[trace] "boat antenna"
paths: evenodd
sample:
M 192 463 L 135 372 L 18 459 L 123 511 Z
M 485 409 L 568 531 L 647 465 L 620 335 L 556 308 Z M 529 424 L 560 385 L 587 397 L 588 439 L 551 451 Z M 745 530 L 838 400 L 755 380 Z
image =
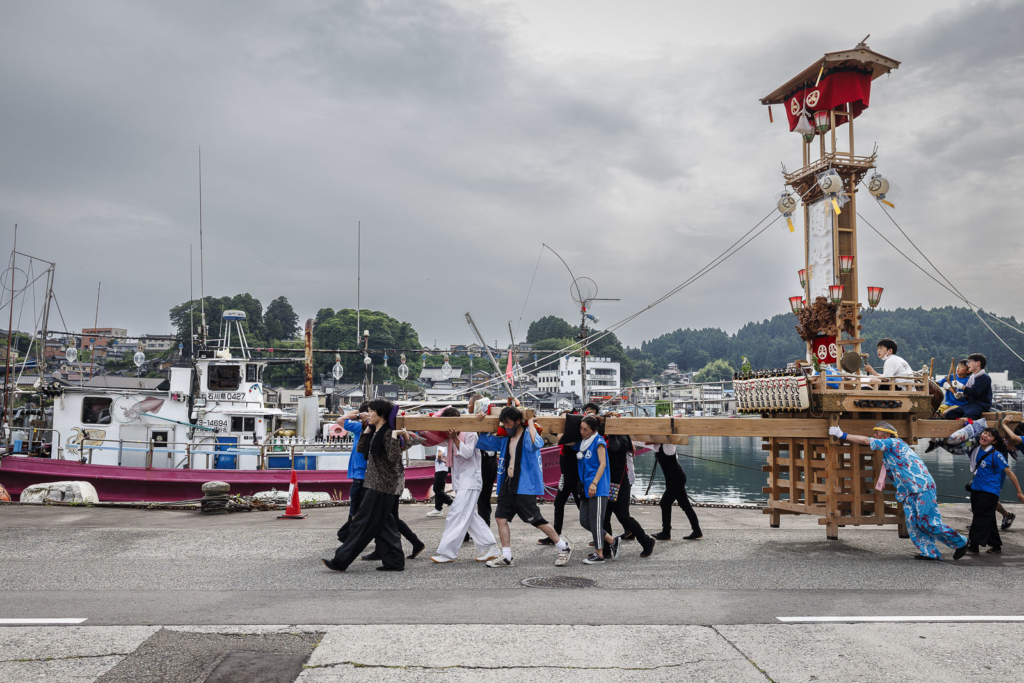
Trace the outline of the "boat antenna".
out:
M 194 320 L 193 322 L 194 304 L 193 275 L 193 260 L 192 256 L 193 246 L 190 242 L 190 306 L 189 310 L 190 316 L 190 356 L 194 358 Z
M 361 312 L 361 221 L 357 221 L 357 308 L 356 347 L 361 343 L 361 320 L 360 316 Z
M 101 283 L 99 281 L 97 291 L 97 300 L 95 312 L 93 334 L 97 335 L 98 317 L 98 312 L 100 300 Z M 90 343 L 90 381 L 93 377 L 93 369 L 95 354 L 94 343 Z
M 15 223 L 14 230 L 14 244 L 11 255 L 10 264 L 11 293 L 9 322 L 7 340 L 6 365 L 4 381 L 4 400 L 2 416 L 10 423 L 10 416 L 14 413 L 8 410 L 10 403 L 10 377 L 12 345 L 12 334 L 14 299 L 14 285 L 17 231 L 18 226 Z M 13 440 L 13 424 L 11 432 Z M 2 421 L 0 421 L 0 426 L 2 426 Z
M 201 165 L 201 146 L 199 146 L 199 217 L 200 239 L 200 265 L 201 287 L 201 344 L 202 348 L 206 348 L 206 330 L 205 307 L 204 273 L 203 262 L 203 237 L 202 214 L 202 188 Z

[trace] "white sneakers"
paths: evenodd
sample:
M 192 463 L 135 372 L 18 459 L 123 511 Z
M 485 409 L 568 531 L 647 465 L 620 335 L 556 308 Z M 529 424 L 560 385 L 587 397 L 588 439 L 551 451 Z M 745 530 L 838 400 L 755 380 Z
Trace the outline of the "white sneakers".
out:
M 443 510 L 438 510 L 434 509 L 425 514 L 428 517 L 443 517 L 444 515 Z
M 438 555 L 435 555 L 430 558 L 432 562 L 441 564 L 446 563 L 451 563 L 456 560 Z
M 505 558 L 500 556 L 497 558 L 493 559 L 486 562 L 486 566 L 491 568 L 510 567 L 514 566 L 514 561 L 510 558 Z
M 496 546 L 493 546 L 475 559 L 478 562 L 487 562 L 501 557 L 500 549 Z

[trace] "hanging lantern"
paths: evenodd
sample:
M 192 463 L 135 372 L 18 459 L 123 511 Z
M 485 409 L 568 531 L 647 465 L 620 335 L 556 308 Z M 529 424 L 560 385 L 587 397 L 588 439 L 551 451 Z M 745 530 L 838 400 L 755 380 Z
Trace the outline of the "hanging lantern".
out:
M 837 216 L 841 213 L 840 205 L 837 199 L 837 195 L 843 191 L 843 183 L 841 178 L 835 170 L 830 170 L 818 176 L 818 183 L 823 192 L 829 199 L 834 210 Z
M 342 379 L 344 372 L 344 368 L 340 362 L 336 362 L 332 369 L 332 375 L 336 382 Z
M 372 364 L 372 360 L 368 354 L 364 354 L 364 360 L 363 358 L 364 365 L 368 367 Z
M 815 130 L 819 133 L 825 133 L 831 128 L 830 111 L 816 111 L 814 114 L 814 124 Z
M 790 305 L 793 313 L 798 314 L 805 306 L 805 302 L 801 296 L 794 296 L 789 298 Z
M 386 368 L 388 360 L 388 356 L 386 352 L 385 352 L 383 356 L 383 364 Z
M 795 231 L 791 218 L 793 211 L 797 205 L 798 198 L 794 194 L 787 192 L 780 193 L 777 203 L 777 207 L 786 219 L 789 229 L 791 233 Z
M 892 208 L 895 208 L 894 204 L 890 201 L 886 199 L 887 194 L 891 192 L 891 182 L 885 177 L 878 173 L 874 173 L 869 180 L 868 185 L 869 193 L 879 201 L 887 205 Z
M 806 269 L 800 269 L 798 272 L 799 281 L 802 289 L 806 289 Z
M 66 349 L 65 356 L 68 363 L 75 363 L 78 357 L 78 353 L 77 348 L 73 347 L 69 347 Z
M 145 362 L 145 356 L 143 352 L 138 351 L 133 355 L 133 362 L 137 367 L 141 367 Z
M 804 142 L 809 143 L 813 141 L 816 134 L 812 133 L 805 133 L 802 135 Z
M 833 303 L 838 304 L 842 302 L 843 298 L 844 285 L 834 284 L 829 286 L 829 294 L 830 298 Z
M 450 379 L 453 373 L 453 369 L 449 362 L 449 354 L 445 353 L 444 356 L 445 361 L 441 368 L 441 374 L 444 379 Z
M 843 274 L 848 274 L 852 272 L 853 267 L 854 255 L 842 255 L 839 257 L 840 261 L 840 272 Z
M 880 301 L 882 295 L 883 289 L 882 287 L 872 287 L 868 286 L 868 299 L 869 305 L 873 308 L 877 307 Z
M 398 375 L 401 380 L 407 379 L 409 373 L 409 369 L 406 363 L 406 358 L 404 352 L 400 356 L 400 364 L 398 368 Z

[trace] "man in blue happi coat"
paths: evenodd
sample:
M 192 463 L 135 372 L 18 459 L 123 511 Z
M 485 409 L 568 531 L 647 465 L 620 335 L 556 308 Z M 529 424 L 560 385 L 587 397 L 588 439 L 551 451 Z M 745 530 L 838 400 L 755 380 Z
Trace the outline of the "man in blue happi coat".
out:
M 481 434 L 476 446 L 479 450 L 498 451 L 498 500 L 495 514 L 503 556 L 486 562 L 487 566 L 493 568 L 514 566 L 511 550 L 509 521 L 517 515 L 523 520 L 544 533 L 556 546 L 559 552 L 555 566 L 566 566 L 572 553 L 569 544 L 556 533 L 551 525 L 542 517 L 537 504 L 537 497 L 544 494 L 542 455 L 543 440 L 538 434 L 532 418 L 524 422 L 522 412 L 509 405 L 500 412 L 499 419 L 504 435 Z
M 829 434 L 843 441 L 869 446 L 871 450 L 881 452 L 885 469 L 896 488 L 896 499 L 902 503 L 908 532 L 912 541 L 921 552 L 915 559 L 930 560 L 941 560 L 941 554 L 936 546 L 936 540 L 954 549 L 953 560 L 960 560 L 967 552 L 967 540 L 949 526 L 943 523 L 938 509 L 935 483 L 926 466 L 908 444 L 899 438 L 896 429 L 888 422 L 880 421 L 875 425 L 872 437 L 848 434 L 837 426 L 830 427 Z

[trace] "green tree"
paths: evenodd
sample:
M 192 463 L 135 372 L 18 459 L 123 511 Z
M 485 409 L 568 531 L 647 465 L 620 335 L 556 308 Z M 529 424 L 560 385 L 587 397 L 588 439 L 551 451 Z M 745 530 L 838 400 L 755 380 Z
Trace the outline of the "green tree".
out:
M 712 382 L 722 380 L 732 380 L 734 371 L 733 368 L 724 359 L 714 359 L 693 375 L 693 382 Z
M 527 333 L 527 343 L 535 344 L 540 341 L 557 338 L 575 338 L 579 330 L 564 320 L 556 316 L 549 315 L 532 322 L 529 326 Z
M 267 343 L 273 343 L 279 341 L 293 339 L 299 333 L 298 316 L 285 296 L 280 296 L 272 301 L 267 308 L 264 319 L 266 329 Z M 330 311 L 333 316 L 331 309 L 324 309 Z

